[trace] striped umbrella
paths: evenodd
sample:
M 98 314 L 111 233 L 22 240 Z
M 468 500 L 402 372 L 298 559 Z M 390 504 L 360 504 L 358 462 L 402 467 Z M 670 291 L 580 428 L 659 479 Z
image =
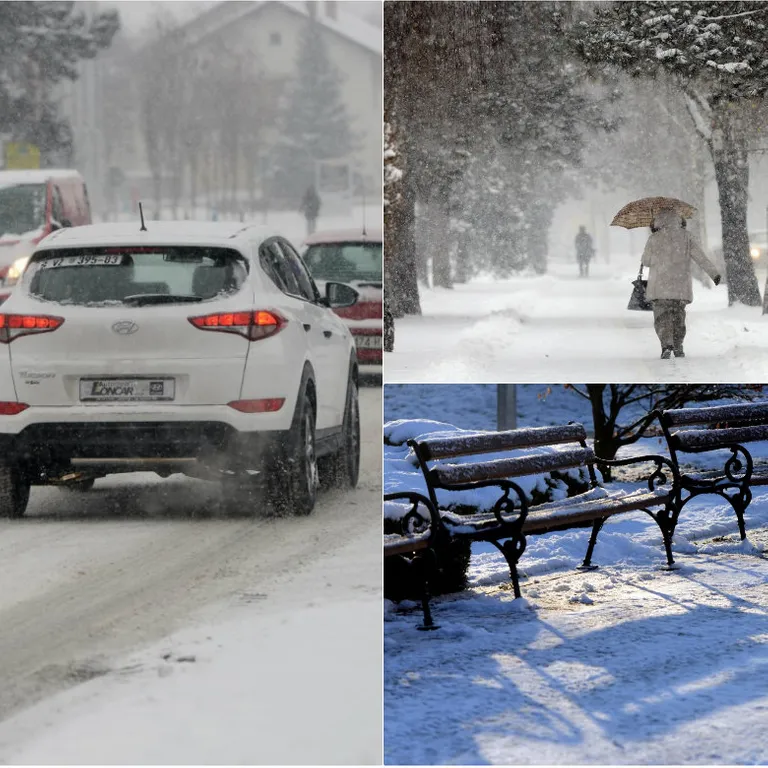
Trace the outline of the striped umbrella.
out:
M 619 226 L 629 229 L 643 227 L 650 227 L 656 214 L 662 211 L 670 210 L 675 212 L 685 219 L 691 218 L 696 213 L 696 208 L 678 199 L 667 197 L 648 197 L 628 203 L 618 212 L 611 223 L 611 226 Z

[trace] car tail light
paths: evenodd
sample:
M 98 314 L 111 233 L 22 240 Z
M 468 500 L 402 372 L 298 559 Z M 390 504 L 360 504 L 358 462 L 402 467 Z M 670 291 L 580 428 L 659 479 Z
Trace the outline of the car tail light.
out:
M 0 401 L 0 415 L 16 415 L 30 407 L 27 404 L 18 402 L 6 402 Z
M 279 410 L 285 402 L 285 398 L 268 398 L 264 399 L 239 400 L 228 403 L 229 407 L 244 413 L 255 413 L 274 412 Z
M 288 321 L 278 313 L 270 310 L 258 310 L 254 311 L 216 313 L 200 316 L 190 317 L 189 321 L 198 329 L 233 333 L 240 334 L 251 341 L 259 340 L 277 334 L 285 325 Z
M 64 318 L 51 316 L 39 315 L 0 314 L 0 343 L 9 343 L 17 338 L 25 335 L 41 333 L 54 331 L 64 323 Z

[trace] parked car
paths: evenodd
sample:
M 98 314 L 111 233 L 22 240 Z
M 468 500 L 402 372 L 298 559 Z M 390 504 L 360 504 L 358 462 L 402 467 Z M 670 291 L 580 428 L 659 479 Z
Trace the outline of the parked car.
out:
M 304 259 L 315 280 L 321 285 L 330 280 L 343 282 L 354 287 L 361 294 L 358 302 L 349 307 L 341 307 L 336 310 L 349 326 L 356 343 L 359 364 L 369 370 L 382 365 L 382 230 L 350 230 L 318 232 L 310 236 L 304 243 Z
M 25 512 L 31 484 L 61 484 L 87 490 L 99 476 L 142 469 L 166 476 L 176 472 L 224 483 L 234 499 L 253 499 L 251 491 L 263 490 L 268 502 L 283 513 L 308 514 L 314 507 L 319 474 L 352 487 L 357 483 L 359 463 L 358 367 L 351 333 L 331 309 L 355 305 L 359 294 L 348 285 L 328 280 L 322 296 L 294 247 L 284 238 L 264 229 L 235 223 L 151 222 L 145 232 L 136 224 L 105 224 L 58 230 L 45 239 L 32 256 L 19 284 L 0 310 L 0 515 L 18 517 Z
M 750 250 L 750 255 L 755 267 L 760 269 L 768 267 L 768 233 L 764 230 L 758 230 L 749 232 Z M 726 279 L 726 273 L 722 245 L 720 244 L 712 248 L 712 253 L 713 261 L 720 271 L 724 282 Z
M 51 232 L 61 228 L 91 224 L 91 210 L 86 185 L 81 175 L 75 170 L 32 170 L 28 171 L 0 171 L 0 288 L 8 289 L 16 283 L 29 257 L 39 242 Z

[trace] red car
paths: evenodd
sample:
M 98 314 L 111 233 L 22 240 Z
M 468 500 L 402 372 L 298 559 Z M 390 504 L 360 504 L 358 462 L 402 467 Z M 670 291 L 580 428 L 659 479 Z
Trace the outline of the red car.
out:
M 361 295 L 353 306 L 335 309 L 337 314 L 345 320 L 356 342 L 358 362 L 362 371 L 371 366 L 382 366 L 382 232 L 378 229 L 365 231 L 359 229 L 317 232 L 305 240 L 303 256 L 305 262 L 322 292 L 325 281 L 343 282 L 353 286 Z
M 0 171 L 0 304 L 8 296 L 38 243 L 55 229 L 91 224 L 91 210 L 85 183 L 78 171 L 68 170 L 46 169 L 48 170 Z

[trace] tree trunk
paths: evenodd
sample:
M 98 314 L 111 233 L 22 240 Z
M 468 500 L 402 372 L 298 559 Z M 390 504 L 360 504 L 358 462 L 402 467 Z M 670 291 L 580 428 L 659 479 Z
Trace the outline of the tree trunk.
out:
M 590 400 L 592 413 L 594 434 L 594 449 L 596 456 L 606 459 L 614 459 L 619 446 L 614 434 L 615 430 L 615 422 L 606 413 L 603 398 L 604 392 L 607 385 L 603 384 L 593 384 L 586 387 Z M 600 468 L 604 481 L 609 482 L 611 478 L 610 468 Z
M 447 209 L 447 202 L 442 195 L 435 195 L 429 202 L 427 206 L 429 244 L 432 263 L 433 286 L 451 289 L 453 285 L 451 270 L 451 254 L 449 230 L 450 220 Z
M 528 261 L 535 273 L 541 275 L 546 274 L 548 268 L 547 255 L 547 233 L 535 227 L 528 229 L 526 233 Z
M 196 150 L 189 154 L 188 166 L 190 182 L 190 196 L 191 218 L 196 218 L 195 213 L 197 196 L 198 174 L 198 156 Z
M 153 184 L 155 208 L 154 215 L 154 220 L 160 220 L 161 216 L 162 196 L 162 170 L 155 166 L 155 169 L 153 173 Z
M 471 239 L 469 233 L 462 231 L 457 240 L 455 276 L 455 282 L 460 283 L 465 283 L 469 281 L 471 274 L 471 266 L 470 262 L 471 256 Z
M 403 175 L 401 198 L 388 206 L 385 218 L 385 270 L 387 274 L 385 293 L 388 298 L 389 308 L 395 318 L 410 314 L 421 315 L 416 261 L 415 232 L 415 191 L 406 169 Z
M 747 225 L 748 183 L 749 174 L 748 157 L 743 136 L 726 113 L 718 117 L 719 124 L 712 141 L 712 152 L 721 213 L 723 249 L 726 270 L 729 306 L 738 301 L 748 306 L 760 306 L 761 299 L 757 281 L 749 252 L 749 237 Z

